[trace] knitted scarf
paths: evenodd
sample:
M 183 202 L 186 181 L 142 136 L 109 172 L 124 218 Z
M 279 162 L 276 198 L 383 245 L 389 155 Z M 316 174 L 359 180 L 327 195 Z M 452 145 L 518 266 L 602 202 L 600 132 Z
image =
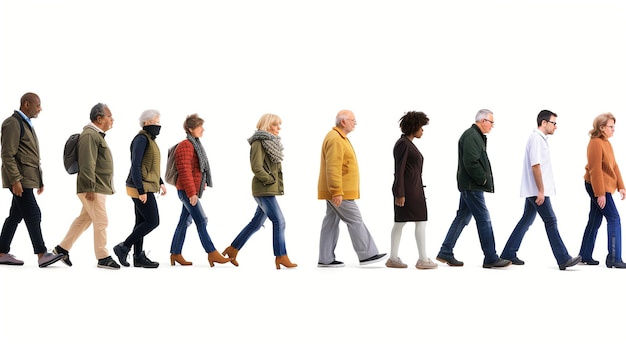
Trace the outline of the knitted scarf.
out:
M 283 158 L 283 150 L 284 148 L 280 140 L 280 137 L 272 134 L 266 131 L 258 130 L 248 139 L 249 144 L 251 144 L 255 141 L 260 140 L 263 148 L 268 155 L 270 159 L 273 163 L 278 163 L 282 162 Z
M 202 178 L 199 189 L 198 197 L 201 198 L 204 188 L 204 184 L 209 185 L 207 186 L 212 187 L 212 181 L 210 168 L 208 159 L 205 151 L 199 139 L 187 133 L 187 139 L 191 142 L 198 157 L 199 161 L 199 167 L 202 174 Z

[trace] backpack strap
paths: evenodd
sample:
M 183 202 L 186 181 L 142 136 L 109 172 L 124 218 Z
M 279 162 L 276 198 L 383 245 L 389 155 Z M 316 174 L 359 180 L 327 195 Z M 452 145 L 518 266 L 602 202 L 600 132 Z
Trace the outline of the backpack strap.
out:
M 24 123 L 23 118 L 17 113 L 12 116 L 14 117 L 19 121 L 20 127 L 20 140 L 23 137 L 24 133 Z

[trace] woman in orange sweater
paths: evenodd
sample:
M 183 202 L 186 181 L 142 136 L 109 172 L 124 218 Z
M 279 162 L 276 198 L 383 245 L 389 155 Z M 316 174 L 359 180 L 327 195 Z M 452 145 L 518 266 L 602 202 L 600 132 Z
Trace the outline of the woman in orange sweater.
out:
M 613 136 L 616 119 L 611 113 L 602 113 L 594 119 L 593 128 L 589 133 L 590 139 L 587 150 L 587 158 L 588 162 L 585 168 L 585 188 L 591 199 L 589 217 L 584 233 L 580 251 L 583 263 L 590 265 L 598 265 L 599 261 L 593 260 L 592 255 L 598 230 L 604 216 L 607 221 L 608 243 L 608 254 L 606 258 L 606 267 L 611 268 L 626 268 L 626 263 L 622 262 L 621 251 L 621 228 L 620 217 L 612 197 L 613 193 L 618 190 L 623 201 L 626 197 L 626 192 L 619 168 L 616 162 L 612 146 L 608 139 Z

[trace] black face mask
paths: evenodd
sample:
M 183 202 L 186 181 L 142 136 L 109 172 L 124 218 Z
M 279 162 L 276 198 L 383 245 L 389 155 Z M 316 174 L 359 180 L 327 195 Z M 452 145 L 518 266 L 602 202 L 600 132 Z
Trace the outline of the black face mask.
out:
M 159 125 L 147 125 L 149 126 L 144 126 L 143 129 L 144 130 L 148 133 L 154 137 L 156 137 L 160 132 L 161 126 Z

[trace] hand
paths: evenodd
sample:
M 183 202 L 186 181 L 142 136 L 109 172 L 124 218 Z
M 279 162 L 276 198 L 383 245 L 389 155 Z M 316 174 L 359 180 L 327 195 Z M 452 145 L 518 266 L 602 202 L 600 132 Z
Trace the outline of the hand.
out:
M 95 197 L 95 192 L 86 192 L 85 195 L 85 199 L 88 201 L 94 201 Z
M 341 196 L 333 196 L 331 202 L 337 207 L 339 207 L 341 205 L 343 197 Z
M 540 192 L 536 198 L 535 203 L 539 206 L 540 206 L 544 203 L 545 199 L 543 192 Z
M 161 195 L 166 195 L 167 192 L 165 184 L 162 184 L 160 185 Z
M 21 197 L 23 193 L 23 189 L 22 185 L 20 181 L 16 182 L 17 183 L 12 184 L 11 190 L 13 194 L 19 197 Z
M 140 194 L 142 195 L 138 195 L 140 196 L 138 197 L 140 201 L 144 204 L 146 203 L 147 199 L 147 194 Z
M 37 191 L 37 195 L 40 195 L 42 192 L 43 194 L 44 188 L 42 185 Z
M 620 189 L 619 191 L 621 198 L 621 200 L 624 200 L 626 197 L 626 190 L 624 189 Z
M 195 207 L 198 202 L 198 197 L 197 195 L 193 195 L 190 199 L 189 197 L 190 204 Z
M 600 208 L 603 210 L 606 204 L 606 197 L 604 194 L 603 196 L 599 196 L 597 199 L 597 203 Z
M 395 205 L 399 207 L 404 207 L 405 201 L 405 197 L 396 197 L 395 200 Z

